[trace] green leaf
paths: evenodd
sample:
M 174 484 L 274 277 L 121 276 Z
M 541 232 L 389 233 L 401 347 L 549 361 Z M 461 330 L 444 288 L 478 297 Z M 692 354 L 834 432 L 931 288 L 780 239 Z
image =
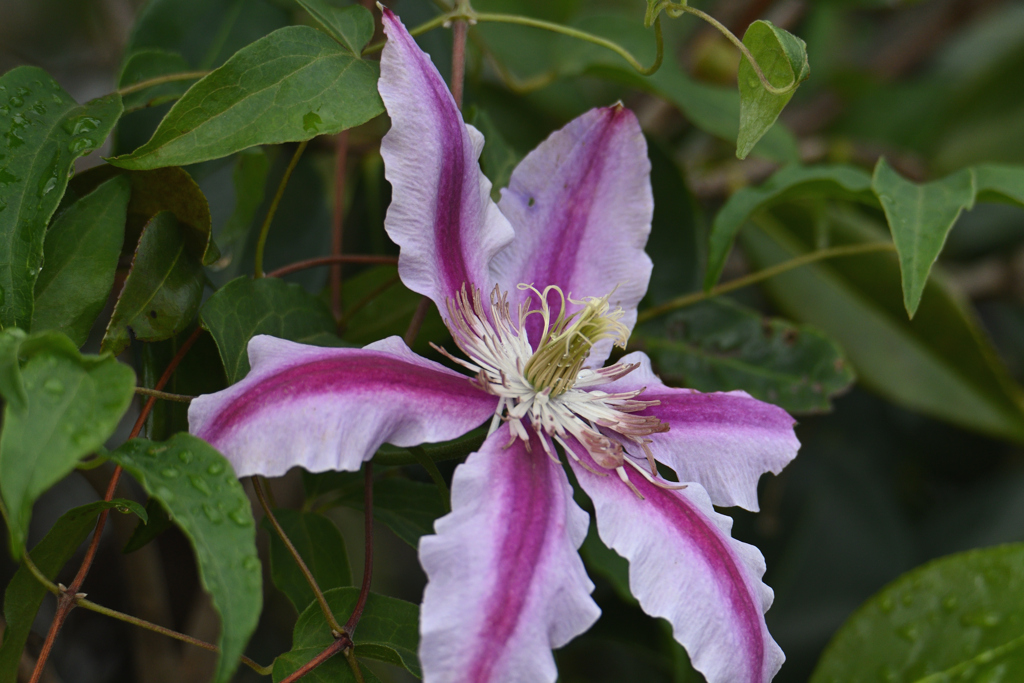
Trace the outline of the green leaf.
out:
M 834 342 L 812 327 L 764 317 L 758 312 L 724 299 L 714 299 L 680 310 L 667 317 L 659 327 L 645 326 L 633 340 L 649 354 L 659 375 L 666 383 L 709 392 L 742 389 L 755 397 L 796 413 L 829 411 L 831 397 L 848 389 L 854 380 L 853 372 Z
M 164 508 L 156 498 L 150 497 L 146 504 L 145 511 L 147 517 L 146 521 L 140 521 L 122 551 L 125 554 L 131 553 L 146 545 L 173 525 L 172 521 Z
M 27 406 L 27 397 L 20 368 L 19 353 L 20 348 L 27 335 L 20 328 L 10 327 L 0 332 L 0 396 L 18 411 L 24 411 Z
M 134 512 L 145 518 L 145 513 L 136 502 L 120 499 L 108 501 L 99 501 L 71 509 L 62 515 L 46 535 L 30 552 L 33 563 L 48 578 L 53 582 L 61 569 L 71 558 L 93 529 L 95 520 L 103 509 L 115 509 L 125 513 Z M 23 563 L 7 586 L 4 596 L 3 609 L 5 625 L 0 653 L 0 681 L 17 681 L 18 666 L 35 617 L 47 590 Z
M 115 93 L 79 106 L 44 70 L 23 65 L 0 76 L 0 205 L 0 282 L 0 327 L 17 326 L 27 329 L 31 323 L 35 282 L 42 264 L 44 239 L 47 225 L 63 195 L 76 158 L 83 156 L 101 145 L 122 113 L 121 99 Z
M 1024 679 L 1024 614 L 1019 607 L 1024 596 L 1024 545 L 1019 543 L 965 552 L 935 560 L 900 577 L 866 602 L 837 633 L 822 656 L 811 679 L 812 683 L 854 683 L 879 680 L 906 681 L 1008 681 Z
M 311 572 L 321 590 L 350 586 L 352 582 L 344 540 L 335 523 L 321 514 L 287 509 L 276 509 L 273 514 Z M 271 574 L 275 586 L 285 594 L 300 613 L 316 599 L 313 592 L 294 559 L 268 519 L 264 518 L 263 526 L 269 533 L 270 547 Z
M 116 304 L 101 345 L 102 349 L 118 354 L 130 343 L 129 327 L 136 338 L 145 341 L 155 341 L 169 338 L 181 331 L 191 322 L 199 306 L 203 288 L 203 273 L 201 265 L 189 254 L 182 230 L 173 214 L 162 211 L 154 217 L 144 229 L 134 256 L 130 270 Z
M 841 165 L 826 165 L 806 167 L 794 164 L 780 169 L 760 186 L 744 188 L 734 193 L 719 211 L 714 220 L 709 237 L 709 249 L 708 264 L 704 285 L 706 290 L 710 290 L 719 279 L 727 257 L 737 233 L 753 212 L 760 208 L 802 196 L 831 197 L 855 200 L 877 205 L 877 201 L 871 190 L 871 176 L 859 168 Z
M 219 257 L 216 245 L 212 242 L 211 231 L 212 224 L 209 205 L 205 196 L 197 184 L 185 170 L 178 166 L 150 171 L 137 171 L 128 174 L 131 180 L 132 196 L 127 210 L 140 224 L 148 221 L 162 211 L 168 211 L 174 214 L 182 228 L 186 247 L 194 259 L 208 266 Z
M 737 157 L 744 160 L 757 142 L 774 123 L 795 92 L 798 84 L 809 77 L 810 72 L 805 42 L 799 38 L 767 21 L 758 20 L 750 24 L 742 40 L 753 56 L 767 80 L 776 88 L 787 88 L 786 93 L 776 94 L 768 91 L 747 59 L 741 60 L 737 77 L 741 102 L 740 109 L 740 125 L 737 143 Z
M 629 564 L 627 560 L 616 552 L 608 548 L 601 540 L 598 534 L 596 524 L 591 523 L 586 537 L 580 549 L 580 553 L 590 571 L 601 575 L 610 582 L 619 598 L 630 604 L 637 604 L 636 598 L 632 594 L 629 587 Z
M 130 185 L 128 179 L 117 177 L 104 183 L 91 193 L 70 205 L 53 223 L 45 237 L 43 266 L 35 285 L 35 301 L 32 326 L 34 330 L 54 330 L 65 333 L 80 347 L 86 342 L 90 329 L 106 303 L 112 286 L 124 236 Z
M 363 614 L 355 631 L 354 651 L 357 656 L 384 661 L 404 668 L 417 677 L 423 677 L 417 657 L 419 609 L 416 605 L 396 598 L 370 593 L 367 598 Z M 299 617 L 293 630 L 293 647 L 287 658 L 275 660 L 273 681 L 279 681 L 331 644 L 334 639 L 318 604 L 314 603 L 308 606 Z M 351 587 L 326 590 L 325 596 L 332 612 L 341 623 L 346 622 L 357 601 L 359 590 Z M 344 678 L 326 678 L 322 680 L 348 680 Z
M 363 49 L 372 37 L 375 29 L 373 15 L 362 5 L 351 5 L 340 7 L 328 0 L 297 0 L 298 4 L 304 8 L 328 33 L 349 50 L 352 55 L 359 58 Z
M 379 69 L 374 63 L 357 59 L 325 34 L 310 27 L 295 26 L 280 29 L 239 51 L 221 67 L 199 81 L 173 106 L 148 142 L 132 153 L 111 159 L 111 164 L 137 170 L 189 164 L 225 156 L 255 145 L 306 140 L 321 134 L 333 134 L 372 119 L 384 110 L 376 88 Z
M 312 683 L 358 683 L 346 659 L 342 656 L 336 655 L 302 677 L 302 681 Z M 324 647 L 298 648 L 282 654 L 275 659 L 273 665 L 272 680 L 277 683 L 293 673 L 323 651 Z M 380 679 L 374 675 L 372 671 L 365 667 L 361 667 L 360 671 L 364 683 L 380 683 Z
M 309 294 L 298 285 L 285 282 L 276 278 L 262 278 L 257 280 L 241 277 L 232 281 L 213 294 L 203 305 L 200 315 L 203 325 L 211 332 L 218 346 L 229 384 L 234 383 L 245 377 L 250 368 L 246 347 L 250 339 L 257 334 L 266 334 L 293 341 L 308 343 L 321 335 L 334 333 L 335 322 L 326 304 L 320 299 Z
M 1024 400 L 974 318 L 940 276 L 933 275 L 925 287 L 920 308 L 914 320 L 907 320 L 899 287 L 899 265 L 895 254 L 881 252 L 833 259 L 788 271 L 766 281 L 763 285 L 788 316 L 814 325 L 840 344 L 863 384 L 899 405 L 969 428 L 1024 443 Z M 857 244 L 887 241 L 883 227 L 854 211 L 828 210 L 824 215 L 808 215 L 791 208 L 780 221 L 765 212 L 754 220 L 760 229 L 741 232 L 743 249 L 757 268 L 767 267 L 809 252 L 814 242 L 815 225 L 824 219 L 834 245 Z
M 484 135 L 485 143 L 480 159 L 481 169 L 492 183 L 491 197 L 497 202 L 500 198 L 500 189 L 507 187 L 512 173 L 520 159 L 520 155 L 509 144 L 497 126 L 486 112 L 472 105 L 466 119 L 468 123 L 474 126 Z
M 940 252 L 951 229 L 962 211 L 973 207 L 975 198 L 975 177 L 972 169 L 964 169 L 943 179 L 925 184 L 919 184 L 906 180 L 893 170 L 883 157 L 878 160 L 872 179 L 872 187 L 883 207 L 899 256 L 905 307 L 909 316 L 913 317 L 919 305 L 929 273 Z
M 994 202 L 1007 203 L 1024 208 L 1024 166 L 1019 166 L 996 164 L 983 164 L 974 167 L 976 183 L 976 201 L 981 202 Z
M 698 128 L 730 143 L 736 142 L 740 129 L 741 96 L 734 88 L 711 85 L 693 80 L 674 60 L 666 59 L 659 70 L 650 76 L 642 76 L 624 62 L 622 58 L 603 47 L 560 36 L 562 49 L 557 55 L 560 75 L 569 76 L 584 72 L 624 83 L 659 96 L 678 108 L 681 113 Z M 645 63 L 653 62 L 654 46 L 652 36 L 633 16 L 613 15 L 590 16 L 573 23 L 576 27 L 608 38 L 625 47 Z M 764 136 L 751 153 L 783 164 L 800 160 L 795 137 L 782 125 L 767 128 Z M 522 49 L 514 43 L 509 48 L 511 57 L 506 63 L 517 64 Z M 666 45 L 666 52 L 672 54 L 672 45 Z
M 190 65 L 181 54 L 161 49 L 146 49 L 130 54 L 121 71 L 118 81 L 117 87 L 121 89 L 158 77 L 192 71 Z M 167 82 L 123 95 L 123 104 L 126 112 L 158 105 L 178 98 L 189 88 L 189 81 L 182 80 Z
M 27 361 L 21 371 L 27 398 L 26 410 L 20 411 L 10 404 L 4 406 L 3 430 L 0 434 L 0 493 L 7 509 L 11 551 L 16 559 L 24 545 L 33 504 L 40 494 L 73 470 L 78 460 L 99 448 L 113 432 L 134 396 L 135 376 L 130 368 L 107 356 L 82 356 L 72 347 L 69 353 L 68 349 L 40 350 Z
M 160 443 L 142 439 L 132 439 L 108 455 L 137 479 L 150 496 L 157 498 L 189 539 L 195 552 L 202 582 L 221 618 L 221 631 L 218 643 L 221 652 L 214 679 L 215 683 L 223 683 L 231 679 L 248 640 L 257 625 L 262 606 L 261 565 L 255 548 L 255 526 L 249 501 L 229 462 L 207 443 L 186 433 L 178 433 L 166 442 Z
M 386 525 L 400 538 L 414 548 L 418 547 L 420 537 L 434 532 L 433 525 L 435 520 L 446 513 L 435 485 L 396 477 L 384 477 L 374 482 L 373 513 L 374 519 Z M 354 486 L 347 489 L 337 502 L 360 511 L 364 511 L 364 491 L 362 486 Z
M 402 336 L 421 299 L 420 295 L 404 287 L 397 279 L 397 268 L 393 266 L 379 266 L 367 270 L 346 281 L 343 291 L 344 322 L 345 330 L 341 338 L 350 343 L 361 346 L 392 335 Z M 413 348 L 419 351 L 427 351 L 429 342 L 439 343 L 448 336 L 447 329 L 435 307 L 431 305 Z
M 232 176 L 235 198 L 235 208 L 218 235 L 218 241 L 226 257 L 214 267 L 222 268 L 227 266 L 231 260 L 240 257 L 245 244 L 245 240 L 259 208 L 264 201 L 266 181 L 270 168 L 270 162 L 262 148 L 256 147 L 239 152 L 236 156 L 236 163 Z

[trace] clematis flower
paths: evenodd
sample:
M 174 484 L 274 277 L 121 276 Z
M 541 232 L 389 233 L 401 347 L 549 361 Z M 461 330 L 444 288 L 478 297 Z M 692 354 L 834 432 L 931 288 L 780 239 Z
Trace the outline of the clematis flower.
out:
M 574 501 L 565 463 L 593 502 L 600 539 L 630 562 L 629 587 L 645 612 L 665 619 L 709 683 L 751 683 L 771 680 L 785 659 L 763 621 L 774 594 L 761 580 L 766 565 L 759 551 L 730 537 L 731 521 L 712 505 L 757 509 L 756 486 L 761 473 L 781 471 L 798 450 L 791 416 L 740 391 L 708 394 L 663 385 L 641 352 L 604 367 L 613 345 L 625 346 L 653 266 L 644 250 L 654 210 L 645 142 L 635 116 L 621 105 L 589 111 L 553 134 L 521 162 L 496 205 L 478 163 L 484 137 L 463 120 L 441 76 L 392 12 L 383 10 L 388 41 L 382 56 L 379 89 L 393 123 L 380 148 L 394 196 L 384 226 L 400 248 L 399 273 L 405 285 L 435 301 L 458 349 L 443 353 L 468 372 L 461 373 L 415 354 L 396 336 L 359 349 L 315 348 L 261 335 L 250 340 L 250 375 L 227 390 L 193 400 L 189 412 L 191 430 L 226 454 L 239 475 L 280 475 L 297 464 L 311 471 L 356 470 L 384 443 L 407 446 L 450 440 L 488 421 L 491 432 L 482 446 L 454 471 L 451 510 L 420 543 L 419 556 L 428 579 L 422 604 L 420 657 L 426 683 L 552 682 L 557 675 L 552 651 L 588 629 L 600 616 L 579 552 L 590 518 Z M 678 483 L 661 478 L 656 461 L 676 471 Z

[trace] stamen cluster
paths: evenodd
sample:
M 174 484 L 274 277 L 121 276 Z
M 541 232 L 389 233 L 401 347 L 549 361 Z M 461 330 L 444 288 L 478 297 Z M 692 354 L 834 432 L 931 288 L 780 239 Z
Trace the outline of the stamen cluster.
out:
M 542 293 L 530 285 L 518 285 L 534 294 L 512 314 L 506 293 L 495 287 L 485 308 L 480 289 L 463 287 L 456 297 L 447 301 L 447 324 L 456 343 L 469 360 L 460 359 L 435 346 L 448 358 L 477 374 L 473 381 L 483 390 L 500 398 L 490 429 L 492 433 L 503 420 L 509 424 L 513 441 L 518 438 L 530 445 L 529 427 L 538 435 L 547 454 L 556 461 L 552 441 L 584 466 L 593 471 L 565 441 L 570 436 L 583 446 L 597 465 L 607 470 L 614 469 L 632 489 L 623 465 L 628 463 L 657 485 L 670 486 L 658 479 L 655 462 L 649 446 L 651 434 L 668 431 L 669 426 L 655 417 L 634 414 L 660 402 L 636 400 L 645 389 L 608 393 L 595 388 L 623 377 L 635 369 L 639 364 L 618 364 L 596 369 L 583 367 L 593 345 L 602 340 L 614 339 L 617 346 L 625 347 L 629 329 L 621 323 L 622 309 L 609 310 L 608 296 L 579 301 L 566 297 L 559 287 L 549 286 Z M 529 315 L 539 315 L 543 323 L 536 351 L 530 344 L 525 323 Z M 647 461 L 650 470 L 640 467 L 624 448 L 636 447 Z M 548 299 L 553 292 L 560 301 L 560 310 L 554 316 Z M 583 306 L 579 311 L 566 315 L 567 302 Z M 536 298 L 537 308 L 530 308 Z

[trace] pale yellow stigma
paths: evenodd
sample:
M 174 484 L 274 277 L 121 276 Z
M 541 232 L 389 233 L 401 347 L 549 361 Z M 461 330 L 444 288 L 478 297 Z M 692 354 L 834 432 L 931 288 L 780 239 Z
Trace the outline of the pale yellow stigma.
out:
M 540 299 L 540 308 L 528 311 L 527 315 L 537 314 L 542 317 L 544 324 L 540 341 L 536 350 L 524 368 L 524 376 L 536 392 L 553 397 L 568 391 L 573 385 L 593 346 L 603 339 L 614 339 L 615 345 L 625 348 L 630 331 L 619 319 L 624 315 L 621 307 L 609 312 L 609 299 L 613 292 L 601 298 L 588 297 L 580 301 L 568 299 L 558 286 L 549 286 L 541 293 L 532 286 L 520 284 L 518 288 L 531 291 Z M 547 294 L 553 291 L 558 295 L 561 301 L 560 311 L 553 321 Z M 566 316 L 566 301 L 584 306 L 581 310 Z

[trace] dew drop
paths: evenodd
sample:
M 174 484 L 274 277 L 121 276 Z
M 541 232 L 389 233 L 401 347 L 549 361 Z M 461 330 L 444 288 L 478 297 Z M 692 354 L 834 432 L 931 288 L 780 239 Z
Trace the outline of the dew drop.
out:
M 258 558 L 254 556 L 250 555 L 243 560 L 242 564 L 244 568 L 250 571 L 255 571 L 261 569 L 261 564 Z
M 213 462 L 207 469 L 207 473 L 214 476 L 218 475 L 224 472 L 225 466 L 220 462 Z
M 83 448 L 90 444 L 92 440 L 89 434 L 84 432 L 76 433 L 72 438 L 72 440 L 77 447 Z
M 124 505 L 116 505 L 115 507 L 116 511 L 122 514 L 126 514 L 130 513 L 130 508 Z
M 879 678 L 884 683 L 896 683 L 899 679 L 897 672 L 889 665 L 884 665 L 879 672 Z
M 22 97 L 14 96 L 10 98 L 9 103 L 10 106 L 15 108 L 20 107 L 24 105 L 24 101 Z
M 12 183 L 20 181 L 21 179 L 8 171 L 7 169 L 0 169 L 0 185 L 8 185 Z
M 180 476 L 180 472 L 177 468 L 173 467 L 167 467 L 162 469 L 160 473 L 163 477 L 170 479 Z
M 57 378 L 51 377 L 44 382 L 43 388 L 48 393 L 55 396 L 59 396 L 64 393 L 65 389 L 63 382 Z
M 894 604 L 893 599 L 887 595 L 881 598 L 879 605 L 882 612 L 888 614 L 893 610 Z
M 954 610 L 957 604 L 958 600 L 955 595 L 950 595 L 945 597 L 942 601 L 942 606 L 945 611 L 950 612 Z
M 45 105 L 41 102 L 38 102 L 32 106 L 32 109 L 41 115 L 45 115 L 47 110 Z
M 193 460 L 193 455 L 191 451 L 187 450 L 183 450 L 178 453 L 178 457 L 181 462 L 186 465 L 190 464 Z
M 908 592 L 901 595 L 901 601 L 902 605 L 908 607 L 912 605 L 913 601 L 913 597 L 912 593 Z
M 238 508 L 228 513 L 229 518 L 238 525 L 244 527 L 250 526 L 252 523 L 252 518 L 247 509 L 243 508 Z
M 0 212 L 7 208 L 7 202 L 1 198 L 0 199 Z
M 212 492 L 207 482 L 200 476 L 193 474 L 189 476 L 189 481 L 192 486 L 203 495 L 210 495 Z
M 69 151 L 74 154 L 81 154 L 85 152 L 90 151 L 95 147 L 93 141 L 87 138 L 75 138 L 68 146 Z
M 905 640 L 912 643 L 917 641 L 920 636 L 920 630 L 916 624 L 911 624 L 897 629 L 897 634 Z
M 747 81 L 749 88 L 756 88 L 759 84 L 759 79 L 755 76 L 750 76 Z
M 211 523 L 218 524 L 223 520 L 221 513 L 214 507 L 208 503 L 203 503 L 202 508 L 204 514 Z
M 48 194 L 56 188 L 57 184 L 57 178 L 51 176 L 41 183 L 40 186 L 39 196 L 42 197 Z
M 168 503 L 174 500 L 175 497 L 172 491 L 166 487 L 161 486 L 154 490 L 154 495 L 160 500 Z

